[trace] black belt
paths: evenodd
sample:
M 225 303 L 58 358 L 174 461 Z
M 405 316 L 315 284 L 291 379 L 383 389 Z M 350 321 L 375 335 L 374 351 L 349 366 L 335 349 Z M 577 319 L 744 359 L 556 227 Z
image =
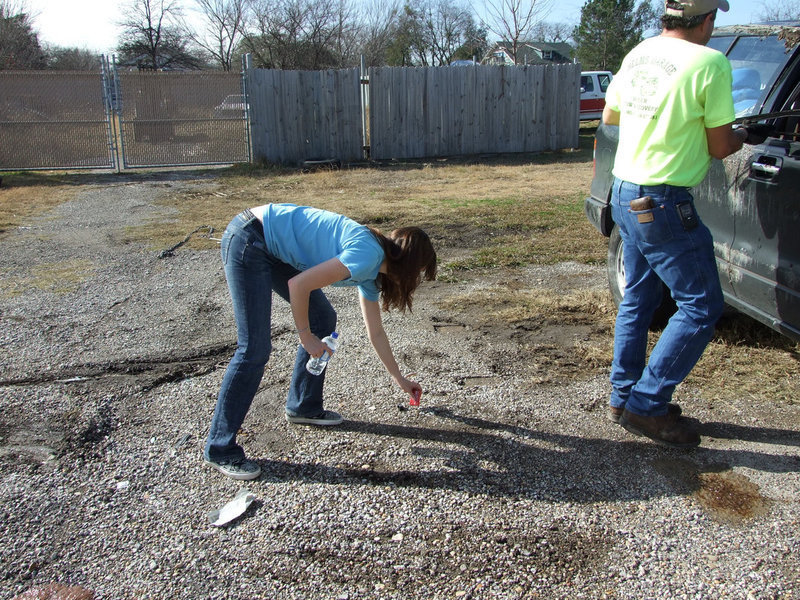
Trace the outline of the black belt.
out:
M 240 213 L 240 216 L 246 220 L 249 221 L 256 218 L 255 216 L 250 209 L 246 209 Z

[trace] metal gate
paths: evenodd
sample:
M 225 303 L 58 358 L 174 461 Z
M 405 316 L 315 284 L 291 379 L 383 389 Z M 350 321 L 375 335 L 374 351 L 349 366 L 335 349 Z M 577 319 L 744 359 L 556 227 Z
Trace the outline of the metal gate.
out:
M 110 169 L 227 164 L 251 161 L 248 116 L 243 74 L 216 72 L 125 72 L 104 58 L 101 73 L 0 71 L 0 170 L 67 169 Z
M 250 151 L 247 104 L 242 87 L 243 81 L 241 74 L 218 72 L 129 72 L 112 69 L 115 124 L 118 129 L 123 168 L 166 166 L 226 164 L 250 161 Z

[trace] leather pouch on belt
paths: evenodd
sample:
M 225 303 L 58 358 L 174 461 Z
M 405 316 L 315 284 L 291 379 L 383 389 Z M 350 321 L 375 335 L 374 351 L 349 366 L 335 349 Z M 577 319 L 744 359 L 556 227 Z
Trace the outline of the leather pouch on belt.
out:
M 636 215 L 639 223 L 648 223 L 654 221 L 654 216 L 652 210 L 655 206 L 650 196 L 644 196 L 631 201 L 630 206 L 631 211 L 641 213 Z

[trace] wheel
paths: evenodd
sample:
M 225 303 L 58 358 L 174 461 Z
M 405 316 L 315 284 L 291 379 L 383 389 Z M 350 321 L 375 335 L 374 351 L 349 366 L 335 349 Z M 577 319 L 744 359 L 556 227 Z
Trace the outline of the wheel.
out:
M 625 275 L 623 253 L 623 241 L 619 232 L 619 228 L 614 225 L 609 238 L 607 264 L 607 272 L 610 292 L 611 292 L 615 306 L 619 306 L 624 295 L 625 283 Z
M 618 307 L 623 298 L 625 287 L 625 272 L 623 252 L 623 241 L 620 235 L 618 227 L 614 226 L 609 239 L 607 262 L 607 271 L 609 287 L 614 303 Z M 655 312 L 650 325 L 650 330 L 663 328 L 677 309 L 666 285 L 663 285 L 663 296 L 661 304 Z

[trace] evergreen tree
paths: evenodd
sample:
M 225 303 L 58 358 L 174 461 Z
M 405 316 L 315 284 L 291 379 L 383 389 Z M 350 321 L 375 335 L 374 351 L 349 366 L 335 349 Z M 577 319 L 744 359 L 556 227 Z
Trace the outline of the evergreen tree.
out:
M 38 36 L 33 27 L 30 15 L 21 8 L 8 1 L 0 0 L 0 69 L 42 69 L 45 65 L 45 56 L 40 44 Z
M 608 70 L 614 72 L 618 69 L 625 55 L 642 40 L 645 32 L 652 27 L 660 15 L 656 14 L 653 5 L 646 1 L 635 7 L 635 0 L 588 0 L 581 10 L 581 22 L 573 31 L 573 38 L 576 44 L 576 58 L 584 70 Z

